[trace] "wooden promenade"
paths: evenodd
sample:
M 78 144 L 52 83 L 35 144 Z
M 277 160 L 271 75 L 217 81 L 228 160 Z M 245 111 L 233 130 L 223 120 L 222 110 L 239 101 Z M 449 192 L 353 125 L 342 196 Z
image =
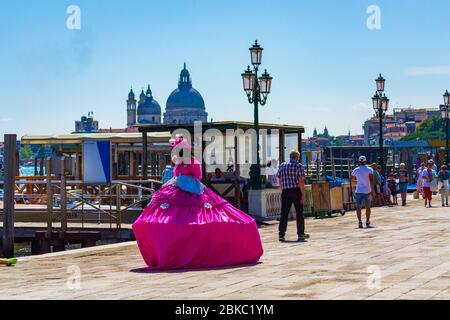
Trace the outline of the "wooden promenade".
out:
M 220 269 L 162 272 L 151 272 L 143 270 L 144 264 L 134 242 L 21 258 L 17 266 L 0 268 L 0 281 L 4 289 L 0 294 L 1 299 L 450 299 L 450 208 L 438 207 L 440 201 L 436 199 L 434 209 L 424 209 L 420 200 L 412 201 L 408 207 L 384 208 L 374 208 L 373 222 L 376 228 L 360 230 L 356 226 L 354 214 L 350 212 L 346 216 L 320 220 L 307 219 L 307 227 L 312 239 L 306 243 L 278 243 L 277 238 L 277 227 L 276 223 L 260 228 L 265 250 L 261 264 Z M 295 239 L 294 223 L 290 222 L 288 239 Z

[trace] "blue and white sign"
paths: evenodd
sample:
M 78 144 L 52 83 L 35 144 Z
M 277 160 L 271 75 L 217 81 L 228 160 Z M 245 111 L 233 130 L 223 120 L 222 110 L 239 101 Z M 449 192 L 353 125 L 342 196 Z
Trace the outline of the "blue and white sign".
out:
M 86 184 L 111 184 L 111 141 L 93 141 L 91 142 L 83 142 L 83 182 Z

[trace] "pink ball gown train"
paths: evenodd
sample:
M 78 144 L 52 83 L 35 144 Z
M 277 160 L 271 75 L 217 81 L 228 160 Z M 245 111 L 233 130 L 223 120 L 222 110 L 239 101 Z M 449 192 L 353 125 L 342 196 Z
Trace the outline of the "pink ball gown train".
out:
M 164 185 L 154 194 L 150 203 L 133 225 L 133 229 L 142 257 L 149 268 L 155 270 L 188 269 L 227 266 L 252 263 L 258 262 L 263 253 L 262 245 L 258 229 L 254 219 L 233 206 L 211 190 L 204 187 L 201 194 L 185 191 L 178 187 L 176 180 L 183 176 L 193 178 L 199 182 L 201 175 L 201 164 L 193 157 L 191 164 L 184 164 L 176 165 L 174 169 L 174 179 Z

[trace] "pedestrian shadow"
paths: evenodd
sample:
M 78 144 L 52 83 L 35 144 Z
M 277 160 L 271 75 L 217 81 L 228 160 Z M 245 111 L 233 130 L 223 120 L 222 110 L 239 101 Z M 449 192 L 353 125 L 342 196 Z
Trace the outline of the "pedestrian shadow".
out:
M 249 264 L 244 264 L 229 266 L 217 267 L 213 267 L 186 269 L 162 270 L 155 270 L 148 267 L 132 269 L 129 271 L 133 273 L 148 274 L 174 274 L 192 272 L 216 271 L 225 270 L 230 270 L 237 269 L 245 267 L 251 267 L 256 266 L 262 264 L 262 262 L 258 262 Z

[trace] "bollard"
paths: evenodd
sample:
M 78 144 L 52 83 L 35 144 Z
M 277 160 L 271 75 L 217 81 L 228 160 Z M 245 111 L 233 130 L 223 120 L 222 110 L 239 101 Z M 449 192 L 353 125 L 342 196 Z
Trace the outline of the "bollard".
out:
M 10 258 L 14 257 L 14 206 L 15 184 L 15 177 L 17 168 L 16 157 L 16 144 L 17 136 L 14 134 L 8 134 L 4 136 L 4 155 L 5 159 L 4 164 L 5 164 L 4 177 L 4 197 L 3 236 L 2 241 L 3 257 Z

